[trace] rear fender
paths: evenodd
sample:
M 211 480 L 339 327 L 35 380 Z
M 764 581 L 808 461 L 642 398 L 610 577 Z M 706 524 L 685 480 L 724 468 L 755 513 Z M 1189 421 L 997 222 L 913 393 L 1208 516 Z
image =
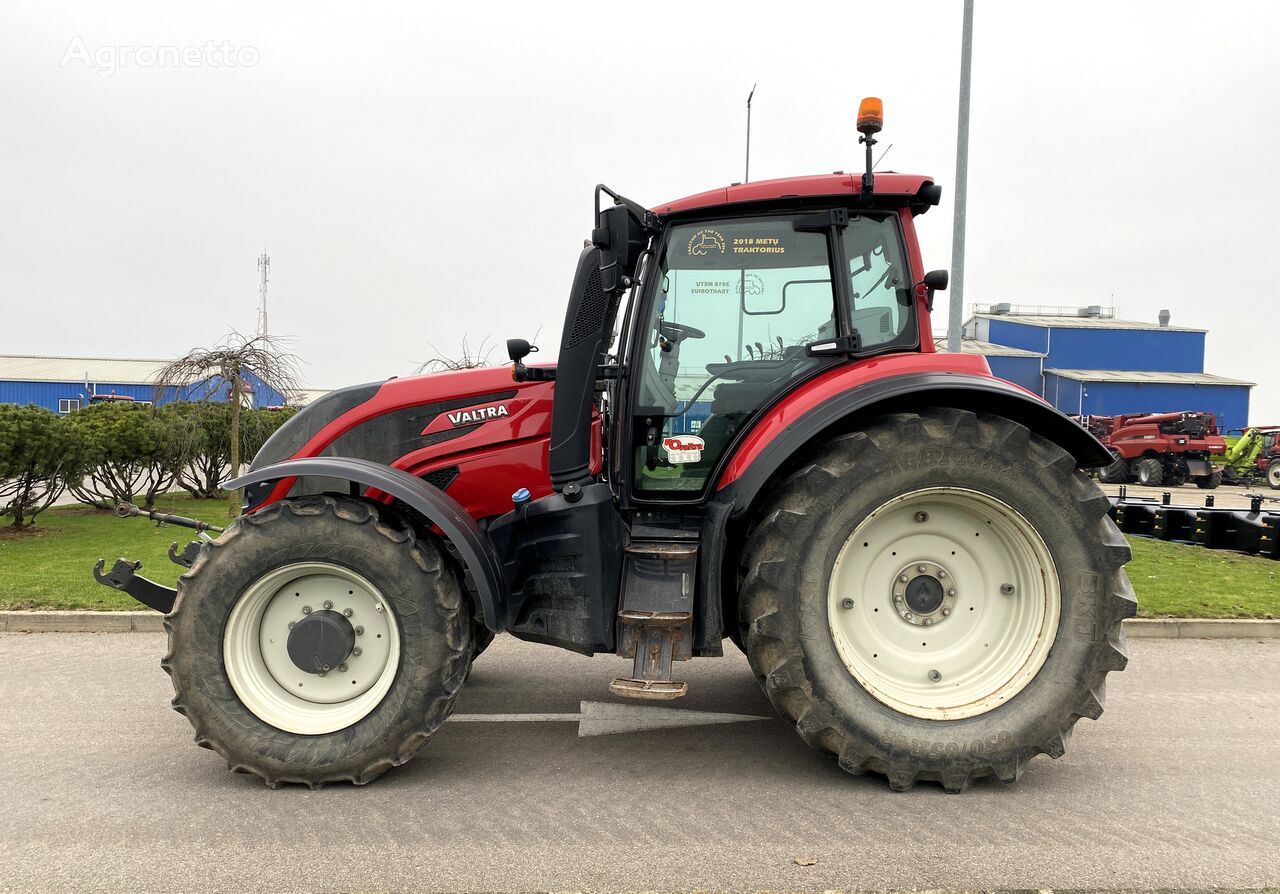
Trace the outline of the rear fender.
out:
M 486 628 L 499 633 L 504 626 L 508 601 L 499 561 L 488 536 L 458 502 L 437 488 L 404 471 L 366 460 L 348 457 L 316 457 L 285 461 L 258 469 L 223 485 L 230 490 L 270 481 L 288 481 L 303 476 L 339 479 L 377 491 L 399 500 L 440 528 L 472 576 Z
M 1114 460 L 1107 450 L 1091 433 L 1039 398 L 1013 384 L 991 376 L 950 372 L 921 372 L 883 377 L 838 393 L 795 417 L 787 413 L 767 414 L 739 444 L 718 483 L 717 502 L 731 503 L 735 517 L 747 511 L 766 484 L 801 450 L 824 435 L 856 429 L 858 419 L 890 412 L 907 412 L 924 407 L 944 407 L 992 413 L 1008 418 L 1064 448 L 1084 468 L 1104 466 Z

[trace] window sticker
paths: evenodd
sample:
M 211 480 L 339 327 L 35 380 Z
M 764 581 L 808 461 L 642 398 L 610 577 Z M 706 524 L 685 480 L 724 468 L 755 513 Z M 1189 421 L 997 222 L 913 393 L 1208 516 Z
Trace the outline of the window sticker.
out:
M 702 438 L 692 435 L 678 435 L 664 438 L 663 446 L 667 454 L 667 461 L 672 464 L 697 463 L 700 459 L 706 444 Z

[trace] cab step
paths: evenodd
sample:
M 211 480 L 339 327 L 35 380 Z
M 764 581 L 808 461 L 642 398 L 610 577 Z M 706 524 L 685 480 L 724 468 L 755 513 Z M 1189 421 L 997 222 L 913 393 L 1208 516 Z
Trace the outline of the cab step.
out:
M 618 616 L 618 656 L 634 659 L 632 676 L 616 678 L 610 685 L 610 691 L 617 696 L 647 700 L 671 700 L 688 694 L 688 683 L 671 679 L 673 662 L 688 660 L 692 655 L 693 619 L 693 594 L 698 548 L 696 543 L 666 540 L 662 541 L 632 541 L 624 550 L 622 603 Z

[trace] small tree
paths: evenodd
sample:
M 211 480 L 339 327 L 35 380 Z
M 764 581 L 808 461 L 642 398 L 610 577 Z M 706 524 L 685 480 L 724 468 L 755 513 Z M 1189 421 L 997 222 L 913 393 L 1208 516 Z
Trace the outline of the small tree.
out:
M 196 499 L 216 499 L 221 497 L 221 482 L 226 478 L 230 460 L 229 407 L 226 403 L 211 401 L 183 401 L 167 404 L 160 409 L 159 414 L 169 418 L 173 429 L 189 447 L 186 462 L 179 471 L 178 484 Z
M 73 473 L 79 462 L 79 443 L 75 433 L 56 413 L 34 406 L 0 405 L 0 515 L 12 515 L 15 530 L 33 525 L 37 516 L 54 503 L 64 490 L 68 474 Z
M 136 496 L 141 496 L 147 509 L 153 508 L 157 497 L 173 487 L 191 449 L 187 430 L 175 425 L 173 418 L 156 414 L 145 404 L 111 402 L 92 405 L 67 416 L 66 424 L 79 435 L 83 449 L 81 466 L 68 483 L 68 488 L 83 504 L 108 509 L 120 502 L 132 502 Z
M 243 403 L 246 392 L 246 375 L 250 372 L 264 385 L 284 395 L 293 394 L 300 389 L 296 357 L 283 349 L 280 341 L 264 336 L 248 338 L 233 332 L 210 348 L 196 348 L 162 368 L 155 377 L 157 400 L 172 387 L 190 392 L 194 386 L 208 387 L 211 380 L 219 390 L 223 382 L 228 388 L 229 466 L 233 477 L 240 472 L 242 455 L 241 426 Z M 240 494 L 233 491 L 229 496 L 228 517 L 238 516 L 240 509 Z

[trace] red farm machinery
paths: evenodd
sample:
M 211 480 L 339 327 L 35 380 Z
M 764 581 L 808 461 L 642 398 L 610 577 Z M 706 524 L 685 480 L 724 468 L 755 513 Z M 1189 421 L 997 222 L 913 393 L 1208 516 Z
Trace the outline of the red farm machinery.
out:
M 1177 486 L 1192 480 L 1201 489 L 1215 489 L 1223 482 L 1223 471 L 1211 458 L 1227 453 L 1226 439 L 1218 432 L 1215 414 L 1202 412 L 1174 412 L 1170 413 L 1085 417 L 1082 422 L 1109 450 L 1113 461 L 1098 471 L 1100 480 L 1106 483 L 1135 483 L 1150 487 Z
M 1127 664 L 1121 623 L 1136 607 L 1123 567 L 1131 553 L 1088 469 L 1114 460 L 1097 438 L 1036 397 L 991 375 L 984 357 L 934 352 L 929 315 L 947 274 L 923 268 L 915 222 L 941 200 L 941 188 L 926 176 L 871 172 L 870 153 L 882 120 L 878 99 L 859 110 L 867 171 L 729 185 L 648 208 L 599 185 L 592 232 L 575 266 L 556 363 L 526 363 L 537 348 L 518 338 L 507 342 L 512 365 L 393 379 L 341 389 L 315 401 L 281 426 L 233 486 L 244 490 L 244 514 L 219 535 L 172 554 L 187 569 L 174 591 L 148 583 L 123 559 L 104 580 L 164 612 L 175 707 L 194 724 L 197 741 L 268 784 L 365 783 L 411 758 L 447 718 L 476 658 L 498 632 L 584 654 L 617 654 L 633 662 L 608 688 L 617 698 L 674 699 L 686 693 L 679 662 L 722 655 L 726 639 L 740 649 L 782 719 L 851 774 L 880 774 L 898 791 L 930 779 L 955 792 L 986 776 L 1012 783 L 1035 754 L 1063 755 L 1076 720 L 1102 714 L 1106 675 Z

